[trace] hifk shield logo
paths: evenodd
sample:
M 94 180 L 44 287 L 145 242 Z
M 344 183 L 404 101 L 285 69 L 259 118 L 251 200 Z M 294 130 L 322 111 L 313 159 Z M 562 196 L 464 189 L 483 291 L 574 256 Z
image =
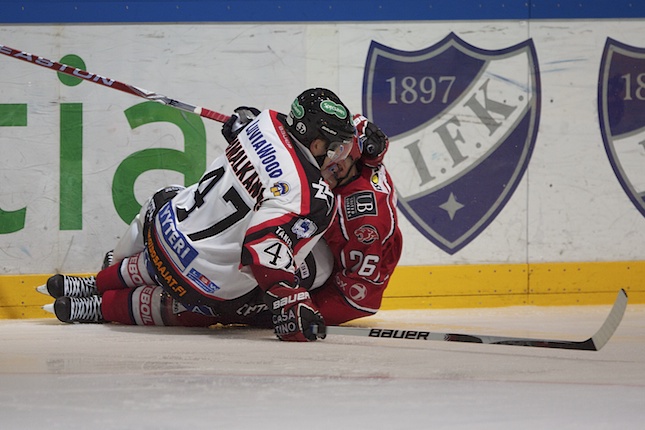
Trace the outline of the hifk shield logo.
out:
M 645 158 L 645 89 L 645 48 L 638 48 L 624 44 L 607 37 L 600 68 L 598 94 L 598 108 L 600 127 L 606 151 L 613 169 L 621 185 L 638 210 L 645 216 Z
M 386 162 L 395 183 L 400 210 L 421 233 L 445 252 L 454 254 L 476 238 L 494 219 L 510 198 L 518 185 L 528 164 L 534 146 L 538 128 L 540 107 L 540 82 L 536 52 L 532 40 L 504 49 L 492 51 L 475 48 L 452 33 L 437 44 L 419 51 L 409 52 L 394 49 L 372 41 L 368 55 L 363 86 L 363 107 L 365 114 L 389 135 L 391 143 Z

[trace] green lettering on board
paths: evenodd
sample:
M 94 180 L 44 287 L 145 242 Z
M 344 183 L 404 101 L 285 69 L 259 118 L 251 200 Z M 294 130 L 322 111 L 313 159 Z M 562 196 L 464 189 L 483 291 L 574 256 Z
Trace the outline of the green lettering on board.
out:
M 142 205 L 136 200 L 134 189 L 136 179 L 146 171 L 158 169 L 175 171 L 184 174 L 184 185 L 188 186 L 197 182 L 206 168 L 206 136 L 204 124 L 198 115 L 181 111 L 149 100 L 126 109 L 125 114 L 132 129 L 155 122 L 169 122 L 180 128 L 184 138 L 184 151 L 163 148 L 145 149 L 132 154 L 122 161 L 115 172 L 112 187 L 112 195 L 115 208 L 122 220 L 129 224 L 139 212 Z M 170 184 L 158 184 L 160 188 Z

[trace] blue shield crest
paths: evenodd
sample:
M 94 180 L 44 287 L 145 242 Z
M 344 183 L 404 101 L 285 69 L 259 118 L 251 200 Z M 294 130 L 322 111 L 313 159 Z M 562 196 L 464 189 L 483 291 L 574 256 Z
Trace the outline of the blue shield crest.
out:
M 452 33 L 440 42 L 423 50 L 410 52 L 397 50 L 372 41 L 367 58 L 363 86 L 363 112 L 390 136 L 390 148 L 385 161 L 396 186 L 399 209 L 422 234 L 446 253 L 454 254 L 476 238 L 494 219 L 510 198 L 521 180 L 532 153 L 538 129 L 540 106 L 540 80 L 536 53 L 532 40 L 504 49 L 492 51 L 473 47 Z
M 600 126 L 606 152 L 612 167 L 621 185 L 630 199 L 643 216 L 645 216 L 645 158 L 645 89 L 645 48 L 638 48 L 607 38 L 602 58 L 599 75 L 598 100 L 598 109 Z

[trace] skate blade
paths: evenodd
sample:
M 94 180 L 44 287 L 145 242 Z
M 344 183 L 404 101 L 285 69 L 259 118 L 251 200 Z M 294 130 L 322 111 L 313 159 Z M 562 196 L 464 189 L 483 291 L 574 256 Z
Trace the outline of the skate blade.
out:
M 50 313 L 55 315 L 54 305 L 52 302 L 51 304 L 47 304 L 43 306 L 42 307 L 43 310 Z
M 51 297 L 51 296 L 47 288 L 47 286 L 45 283 L 44 285 L 38 286 L 36 289 L 36 291 L 40 293 Z

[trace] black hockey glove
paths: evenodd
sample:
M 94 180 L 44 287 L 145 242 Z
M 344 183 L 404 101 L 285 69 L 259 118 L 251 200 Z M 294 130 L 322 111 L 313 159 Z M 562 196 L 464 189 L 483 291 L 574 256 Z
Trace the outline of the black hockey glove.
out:
M 324 339 L 326 335 L 326 327 L 323 318 L 314 305 L 308 292 L 302 287 L 294 288 L 286 284 L 280 283 L 268 289 L 265 293 L 265 302 L 272 313 L 275 334 L 280 340 L 301 342 L 314 341 L 318 338 Z
M 377 125 L 371 122 L 366 118 L 360 114 L 354 115 L 354 124 L 357 130 L 360 139 L 363 145 L 361 160 L 368 166 L 375 167 L 382 162 L 384 156 L 389 146 L 389 139 Z
M 223 124 L 221 132 L 228 143 L 231 143 L 244 128 L 257 117 L 261 113 L 257 108 L 242 106 L 237 108 L 236 109 L 229 119 Z

